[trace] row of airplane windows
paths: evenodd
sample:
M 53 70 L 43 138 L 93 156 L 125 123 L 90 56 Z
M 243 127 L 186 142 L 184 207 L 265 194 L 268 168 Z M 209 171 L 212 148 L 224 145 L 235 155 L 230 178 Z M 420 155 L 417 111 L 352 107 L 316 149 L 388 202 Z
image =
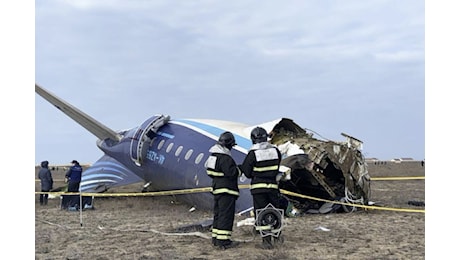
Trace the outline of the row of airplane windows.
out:
M 203 152 L 197 155 L 197 156 L 195 159 L 195 164 L 199 164 L 202 160 L 204 156 Z M 189 160 L 191 157 L 193 153 L 193 149 L 189 149 L 186 153 L 184 157 L 185 160 Z M 178 146 L 175 152 L 175 156 L 178 157 L 181 153 L 183 149 L 183 146 L 179 145 L 181 146 Z M 165 143 L 165 138 L 158 143 L 157 149 L 159 150 L 162 148 Z M 172 149 L 174 145 L 174 143 L 170 143 L 166 148 L 166 152 L 169 153 Z

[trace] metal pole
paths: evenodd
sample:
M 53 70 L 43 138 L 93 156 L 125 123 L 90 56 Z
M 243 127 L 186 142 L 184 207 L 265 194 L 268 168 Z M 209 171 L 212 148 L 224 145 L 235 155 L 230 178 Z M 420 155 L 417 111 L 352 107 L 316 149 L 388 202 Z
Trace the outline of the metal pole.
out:
M 82 211 L 83 209 L 82 202 L 81 187 L 79 190 L 80 207 L 79 206 L 80 210 L 80 224 L 81 228 L 83 226 L 82 217 Z

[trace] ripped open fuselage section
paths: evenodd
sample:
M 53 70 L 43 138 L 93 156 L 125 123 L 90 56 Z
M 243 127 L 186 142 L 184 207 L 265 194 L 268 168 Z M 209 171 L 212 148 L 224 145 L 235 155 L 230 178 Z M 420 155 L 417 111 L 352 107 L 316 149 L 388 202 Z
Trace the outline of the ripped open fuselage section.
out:
M 290 126 L 289 121 L 284 121 L 284 125 L 278 124 L 271 133 L 271 142 L 279 147 L 294 145 L 304 154 L 288 154 L 284 153 L 281 165 L 290 168 L 289 178 L 282 179 L 279 183 L 280 188 L 291 204 L 301 213 L 317 213 L 327 201 L 340 201 L 343 207 L 331 207 L 329 211 L 339 212 L 343 209 L 348 210 L 350 209 L 342 204 L 368 204 L 370 195 L 370 178 L 367 165 L 361 151 L 362 142 L 346 134 L 342 134 L 347 140 L 343 142 L 327 141 L 314 138 L 312 134 L 294 124 Z

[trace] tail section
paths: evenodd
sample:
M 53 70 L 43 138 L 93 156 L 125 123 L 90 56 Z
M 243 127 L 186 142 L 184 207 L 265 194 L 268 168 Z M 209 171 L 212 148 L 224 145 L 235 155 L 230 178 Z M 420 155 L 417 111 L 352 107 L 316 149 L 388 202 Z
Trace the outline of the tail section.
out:
M 144 181 L 139 177 L 136 174 L 119 162 L 111 157 L 105 155 L 99 159 L 99 160 L 86 170 L 83 173 L 80 188 L 81 192 L 87 192 L 91 193 L 102 192 L 114 187 L 127 185 Z
M 143 181 L 140 177 L 121 162 L 108 155 L 106 150 L 102 149 L 105 154 L 91 166 L 83 172 L 80 187 L 81 192 L 103 192 L 113 187 L 126 185 Z M 99 139 L 98 146 L 107 143 L 111 144 L 103 147 L 109 147 L 114 154 L 119 153 L 124 150 L 123 145 L 121 141 L 123 136 L 114 131 L 80 110 L 50 92 L 35 84 L 35 91 L 46 100 L 93 134 Z

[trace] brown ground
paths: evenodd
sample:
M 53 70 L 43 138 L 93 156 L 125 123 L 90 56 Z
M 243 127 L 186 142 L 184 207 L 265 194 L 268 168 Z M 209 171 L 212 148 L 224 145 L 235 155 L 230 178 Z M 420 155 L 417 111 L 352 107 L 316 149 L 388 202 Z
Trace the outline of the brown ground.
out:
M 251 226 L 236 227 L 236 222 L 245 218 L 236 216 L 233 239 L 246 242 L 239 247 L 222 251 L 212 247 L 209 232 L 200 232 L 196 235 L 175 232 L 177 228 L 211 218 L 213 213 L 197 210 L 190 212 L 190 206 L 174 202 L 174 197 L 130 197 L 96 198 L 94 203 L 95 209 L 78 212 L 69 212 L 59 208 L 60 199 L 50 199 L 48 206 L 40 206 L 36 194 L 35 227 L 35 259 L 215 259 L 384 259 L 425 259 L 425 212 L 411 212 L 411 210 L 424 211 L 425 207 L 408 205 L 408 201 L 425 201 L 425 180 L 373 180 L 371 184 L 371 200 L 385 208 L 362 210 L 351 213 L 312 214 L 301 217 L 286 218 L 284 231 L 285 243 L 272 250 L 263 250 L 255 247 L 261 242 L 261 237 L 254 237 Z M 402 176 L 425 176 L 425 168 L 418 162 L 405 162 L 398 164 L 388 162 L 384 164 L 369 164 L 369 170 L 372 178 Z M 61 171 L 52 171 L 56 186 L 63 185 Z M 331 231 L 314 230 L 319 227 L 325 227 Z M 130 188 L 138 191 L 141 184 Z M 39 191 L 39 182 L 36 182 L 36 191 Z

